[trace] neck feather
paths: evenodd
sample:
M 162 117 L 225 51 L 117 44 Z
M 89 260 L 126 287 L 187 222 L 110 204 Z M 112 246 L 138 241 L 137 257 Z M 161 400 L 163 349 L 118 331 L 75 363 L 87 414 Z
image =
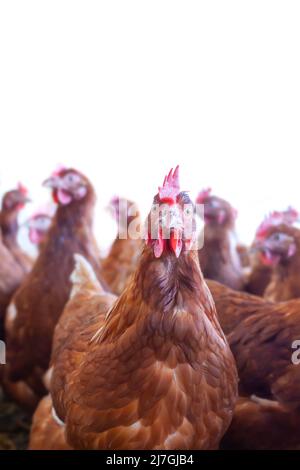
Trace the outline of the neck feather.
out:
M 140 262 L 135 275 L 135 281 L 136 287 L 142 294 L 144 302 L 155 309 L 170 310 L 182 303 L 184 298 L 187 298 L 194 294 L 200 294 L 205 285 L 202 273 L 199 264 L 197 251 L 189 251 L 182 253 L 178 259 L 171 253 L 163 254 L 161 258 L 154 258 L 151 248 L 145 247 L 141 256 Z
M 18 213 L 15 211 L 11 212 L 2 212 L 1 215 L 1 228 L 4 242 L 6 242 L 12 244 L 17 244 L 17 238 L 19 226 L 18 221 Z

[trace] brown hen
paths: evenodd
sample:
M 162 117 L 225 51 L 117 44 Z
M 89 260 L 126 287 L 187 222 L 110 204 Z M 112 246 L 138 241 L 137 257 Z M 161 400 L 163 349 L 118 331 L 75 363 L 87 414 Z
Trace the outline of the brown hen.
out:
M 51 350 L 52 338 L 55 325 L 60 316 L 69 297 L 71 285 L 69 278 L 74 266 L 73 253 L 81 253 L 89 260 L 96 272 L 100 274 L 99 254 L 92 231 L 93 209 L 95 198 L 94 190 L 87 178 L 76 170 L 68 169 L 63 169 L 51 177 L 45 184 L 52 188 L 54 199 L 59 205 L 47 238 L 32 270 L 16 293 L 8 311 L 6 327 L 7 341 L 7 354 L 9 373 L 9 378 L 14 381 L 24 380 L 38 396 L 46 393 L 41 378 L 48 367 Z
M 22 269 L 10 252 L 3 243 L 1 233 L 0 234 L 0 256 L 1 260 L 0 269 L 0 339 L 3 340 L 4 338 L 4 319 L 7 306 L 11 298 L 16 290 L 19 286 L 24 276 L 23 270 Z
M 242 397 L 238 401 L 235 408 L 233 420 L 228 430 L 221 443 L 221 448 L 225 449 L 238 450 L 300 450 L 300 411 L 291 412 L 277 402 L 263 399 L 249 398 Z
M 136 271 L 128 286 L 110 310 L 104 324 L 85 346 L 85 350 L 76 368 L 68 377 L 62 399 L 57 401 L 53 391 L 53 396 L 56 413 L 65 424 L 68 443 L 75 448 L 88 449 L 213 449 L 218 447 L 220 440 L 230 423 L 237 392 L 237 375 L 232 355 L 218 322 L 213 301 L 203 278 L 199 265 L 197 252 L 191 249 L 195 235 L 194 230 L 186 232 L 184 218 L 186 204 L 192 207 L 187 193 L 180 193 L 177 168 L 174 173 L 170 172 L 154 201 L 155 214 L 148 225 L 151 229 Z M 86 315 L 92 315 L 87 302 Z M 52 379 L 55 383 L 55 366 Z
M 272 268 L 271 275 L 269 283 L 264 292 L 264 298 L 276 302 L 289 300 L 300 297 L 300 230 L 294 227 L 282 224 L 275 227 L 270 227 L 263 241 L 257 242 L 256 246 L 260 250 L 263 263 Z
M 263 259 L 259 250 L 256 245 L 263 242 L 267 235 L 270 228 L 279 226 L 281 224 L 292 226 L 299 218 L 299 212 L 291 207 L 284 211 L 274 211 L 265 218 L 256 231 L 255 238 L 250 249 L 250 264 L 251 268 L 246 281 L 245 290 L 251 294 L 263 296 L 266 289 L 271 280 L 272 272 L 272 264 Z
M 238 245 L 235 230 L 235 224 L 236 212 L 228 202 L 216 196 L 211 195 L 210 190 L 205 190 L 198 194 L 196 202 L 199 204 L 204 204 L 204 218 L 205 222 L 204 235 L 204 245 L 199 251 L 199 260 L 204 277 L 210 279 L 215 280 L 237 290 L 242 290 L 244 286 L 244 274 L 240 256 L 237 250 Z
M 286 302 L 273 303 L 247 293 L 237 292 L 213 281 L 208 281 L 208 285 L 214 299 L 220 323 L 226 335 L 236 360 L 240 382 L 240 393 L 244 395 L 254 394 L 258 396 L 275 400 L 291 409 L 300 407 L 300 364 L 293 362 L 294 347 L 300 339 L 300 299 L 291 300 Z
M 34 261 L 20 248 L 17 238 L 19 229 L 18 216 L 20 211 L 24 206 L 30 200 L 27 195 L 27 189 L 19 183 L 18 188 L 5 193 L 2 200 L 2 205 L 0 215 L 0 225 L 4 244 L 8 249 L 25 274 L 31 270 Z
M 123 291 L 130 277 L 135 270 L 142 246 L 141 237 L 135 238 L 140 233 L 140 214 L 135 204 L 131 201 L 116 197 L 111 200 L 111 208 L 114 212 L 115 218 L 118 224 L 118 235 L 113 243 L 108 255 L 102 262 L 102 273 L 103 277 L 113 293 L 120 295 Z

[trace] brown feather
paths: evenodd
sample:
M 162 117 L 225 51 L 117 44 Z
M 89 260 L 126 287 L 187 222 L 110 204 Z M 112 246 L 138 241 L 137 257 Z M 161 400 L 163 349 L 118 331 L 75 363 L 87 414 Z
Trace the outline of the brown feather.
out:
M 26 380 L 38 395 L 46 393 L 41 379 L 49 364 L 53 331 L 56 323 L 60 316 L 69 297 L 71 285 L 69 279 L 70 274 L 74 266 L 73 253 L 81 253 L 90 261 L 96 272 L 100 273 L 99 255 L 92 231 L 92 217 L 95 198 L 93 188 L 89 185 L 89 191 L 86 197 L 67 206 L 59 206 L 55 216 L 46 241 L 31 272 L 16 293 L 12 301 L 15 307 L 17 314 L 12 324 L 7 325 L 7 356 L 11 380 Z
M 217 320 L 213 302 L 201 274 L 195 255 L 183 254 L 178 261 L 170 261 L 171 256 L 166 256 L 161 259 L 154 259 L 150 248 L 145 248 L 135 275 L 111 311 L 100 334 L 88 344 L 77 368 L 69 375 L 65 393 L 64 414 L 59 417 L 65 421 L 68 441 L 74 448 L 125 449 L 175 449 L 216 448 L 231 419 L 232 408 L 236 398 L 236 370 L 231 354 Z
M 280 303 L 273 303 L 246 293 L 237 292 L 219 284 L 209 281 L 208 284 L 214 298 L 220 323 L 226 334 L 231 348 L 236 360 L 240 379 L 240 390 L 242 394 L 255 394 L 259 396 L 276 400 L 288 407 L 293 409 L 300 407 L 300 367 L 292 363 L 293 342 L 300 339 L 300 300 L 296 299 Z

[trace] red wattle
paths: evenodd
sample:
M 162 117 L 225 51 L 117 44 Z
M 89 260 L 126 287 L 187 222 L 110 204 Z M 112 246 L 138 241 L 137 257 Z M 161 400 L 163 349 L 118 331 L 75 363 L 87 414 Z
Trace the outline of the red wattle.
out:
M 65 191 L 61 189 L 58 189 L 57 194 L 58 199 L 61 204 L 63 205 L 67 205 L 72 201 L 72 197 Z
M 294 243 L 290 245 L 288 251 L 288 255 L 287 253 L 288 258 L 289 258 L 295 255 L 295 254 L 297 250 L 296 246 Z
M 280 260 L 280 256 L 278 255 L 276 255 L 268 251 L 266 251 L 261 253 L 261 258 L 264 265 L 269 266 L 275 266 Z
M 39 234 L 38 230 L 34 229 L 31 228 L 29 232 L 29 238 L 32 244 L 36 245 L 40 244 L 42 240 L 42 236 Z
M 224 211 L 220 211 L 218 215 L 218 222 L 220 225 L 223 224 L 223 223 L 225 219 L 226 215 Z
M 58 200 L 57 190 L 54 190 L 52 194 L 52 197 L 55 204 L 59 204 L 59 198 Z
M 154 245 L 154 254 L 156 258 L 159 258 L 162 254 L 164 250 L 165 242 L 160 236 L 155 242 Z

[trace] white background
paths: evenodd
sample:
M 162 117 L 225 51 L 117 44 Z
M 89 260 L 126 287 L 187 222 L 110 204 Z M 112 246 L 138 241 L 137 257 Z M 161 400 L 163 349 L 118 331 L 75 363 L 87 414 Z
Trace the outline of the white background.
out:
M 0 193 L 21 180 L 29 187 L 34 203 L 28 211 L 46 201 L 50 194 L 39 185 L 59 163 L 79 167 L 93 180 L 98 194 L 96 232 L 102 247 L 108 244 L 115 231 L 114 223 L 103 210 L 112 194 L 119 194 L 136 200 L 145 211 L 169 167 L 180 164 L 182 189 L 191 191 L 193 196 L 204 187 L 211 186 L 216 194 L 228 199 L 239 211 L 238 227 L 240 238 L 247 242 L 252 239 L 255 228 L 268 210 L 285 208 L 289 203 L 300 209 L 299 193 L 300 117 L 300 2 L 290 0 L 210 1 L 128 1 L 1 0 L 0 6 Z

